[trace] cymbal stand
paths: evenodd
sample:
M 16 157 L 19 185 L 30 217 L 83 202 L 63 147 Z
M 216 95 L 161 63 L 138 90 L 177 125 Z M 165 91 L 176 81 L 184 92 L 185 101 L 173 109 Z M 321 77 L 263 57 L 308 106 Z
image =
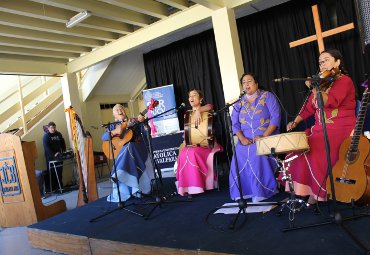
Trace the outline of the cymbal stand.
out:
M 271 148 L 271 154 L 277 163 L 278 167 L 280 173 L 282 173 L 282 181 L 288 182 L 290 194 L 290 199 L 288 199 L 285 203 L 281 205 L 280 209 L 277 214 L 282 215 L 283 210 L 286 208 L 290 209 L 289 210 L 289 215 L 290 227 L 294 227 L 294 225 L 295 213 L 301 211 L 306 204 L 304 200 L 296 198 L 292 179 L 291 174 L 287 174 L 290 164 L 289 162 L 293 160 L 299 156 L 296 155 L 286 160 L 282 160 L 278 158 L 274 151 L 275 151 L 275 148 Z M 287 167 L 284 163 L 288 163 Z

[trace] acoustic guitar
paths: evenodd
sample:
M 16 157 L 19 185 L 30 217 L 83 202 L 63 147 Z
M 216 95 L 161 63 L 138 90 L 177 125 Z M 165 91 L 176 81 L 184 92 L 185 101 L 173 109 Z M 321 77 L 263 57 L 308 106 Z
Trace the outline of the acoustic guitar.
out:
M 338 201 L 346 203 L 354 202 L 357 204 L 363 204 L 368 202 L 370 197 L 370 188 L 368 187 L 369 169 L 368 165 L 369 143 L 366 137 L 362 136 L 362 131 L 367 108 L 369 99 L 368 89 L 366 89 L 363 95 L 354 131 L 353 137 L 349 137 L 343 141 L 340 147 L 339 154 L 339 158 L 332 171 L 335 191 L 336 199 Z M 327 180 L 326 186 L 329 197 L 332 198 L 330 177 Z
M 137 121 L 135 121 L 127 125 L 127 122 L 125 122 L 121 123 L 121 135 L 113 136 L 112 139 L 112 146 L 114 158 L 117 158 L 118 154 L 124 145 L 132 140 L 133 136 L 133 132 L 132 127 L 134 127 L 137 123 Z M 113 159 L 111 148 L 109 142 L 110 141 L 103 141 L 102 145 L 102 149 L 106 157 L 110 159 Z M 144 111 L 139 114 L 143 116 L 149 111 L 147 110 L 152 110 L 160 103 L 156 100 L 152 100 L 151 104 L 144 110 Z

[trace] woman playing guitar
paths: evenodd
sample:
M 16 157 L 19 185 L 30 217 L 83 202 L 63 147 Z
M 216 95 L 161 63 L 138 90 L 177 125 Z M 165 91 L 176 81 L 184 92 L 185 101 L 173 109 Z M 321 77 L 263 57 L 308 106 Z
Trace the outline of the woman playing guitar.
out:
M 103 134 L 102 136 L 103 144 L 103 149 L 106 153 L 107 157 L 112 158 L 109 154 L 113 150 L 115 157 L 115 164 L 112 171 L 112 177 L 116 183 L 113 184 L 113 193 L 107 197 L 107 200 L 113 202 L 119 202 L 117 188 L 116 184 L 120 185 L 119 188 L 121 197 L 121 201 L 125 201 L 133 194 L 139 191 L 147 194 L 150 190 L 150 174 L 152 174 L 152 170 L 146 169 L 146 162 L 148 159 L 148 153 L 140 133 L 145 131 L 142 125 L 132 125 L 135 123 L 144 121 L 144 116 L 139 115 L 137 119 L 128 119 L 122 104 L 116 104 L 113 109 L 113 115 L 116 122 L 122 122 L 118 124 L 111 124 Z M 115 179 L 114 167 L 116 168 L 118 180 Z M 112 138 L 112 150 L 110 147 L 109 143 L 110 137 Z M 108 149 L 104 149 L 104 145 L 108 145 Z

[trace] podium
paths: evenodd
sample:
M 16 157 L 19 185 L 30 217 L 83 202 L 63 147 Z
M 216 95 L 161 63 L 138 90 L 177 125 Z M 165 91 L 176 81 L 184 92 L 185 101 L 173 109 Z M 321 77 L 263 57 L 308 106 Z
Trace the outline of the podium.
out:
M 66 210 L 66 205 L 64 199 L 53 204 L 46 206 L 42 204 L 41 197 L 35 174 L 35 161 L 37 153 L 35 142 L 21 142 L 20 137 L 10 134 L 0 134 L 0 142 L 1 146 L 0 151 L 0 226 L 5 227 L 24 226 L 29 225 L 58 214 Z

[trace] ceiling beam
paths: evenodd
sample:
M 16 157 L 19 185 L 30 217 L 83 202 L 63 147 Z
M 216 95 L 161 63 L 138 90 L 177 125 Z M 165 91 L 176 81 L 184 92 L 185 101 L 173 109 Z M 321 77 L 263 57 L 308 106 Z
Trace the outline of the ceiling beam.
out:
M 93 39 L 76 37 L 77 36 L 71 36 L 40 31 L 20 28 L 5 26 L 0 24 L 0 34 L 4 36 L 13 37 L 17 38 L 30 39 L 44 41 L 57 43 L 61 43 L 77 45 L 91 47 L 95 48 L 96 47 L 104 45 L 104 41 L 97 40 Z
M 209 18 L 213 15 L 211 10 L 200 5 L 194 5 L 186 10 L 172 15 L 171 18 L 162 20 L 155 23 L 148 27 L 139 30 L 129 35 L 119 39 L 105 46 L 68 63 L 68 72 L 71 73 L 76 72 L 95 64 L 133 49 L 150 41 L 161 37 L 170 35 L 173 32 Z
M 1 36 L 0 37 L 0 45 L 7 46 L 16 46 L 26 48 L 30 48 L 46 50 L 61 51 L 77 53 L 84 53 L 88 52 L 92 50 L 92 48 L 80 46 L 63 44 L 46 42 L 24 39 Z
M 68 58 L 76 58 L 80 56 L 80 54 L 67 52 L 53 51 L 45 50 L 41 50 L 24 48 L 8 46 L 0 46 L 0 53 L 14 54 L 16 55 L 35 56 L 46 57 L 57 58 L 66 59 L 68 63 Z
M 104 2 L 124 8 L 130 10 L 138 12 L 154 17 L 161 19 L 166 17 L 170 15 L 167 9 L 166 5 L 163 4 L 155 1 L 141 0 L 100 0 L 98 1 Z
M 189 4 L 187 0 L 155 0 L 158 2 L 174 7 L 174 8 L 182 10 L 186 10 L 189 6 Z
M 81 1 L 69 0 L 31 0 L 33 1 L 52 6 L 62 8 L 79 12 L 86 10 L 90 11 L 95 16 L 101 17 L 118 21 L 142 27 L 150 24 L 151 23 L 150 19 L 147 15 L 134 12 L 123 8 L 112 6 L 112 5 L 94 0 L 85 0 Z
M 112 41 L 119 38 L 119 35 L 109 32 L 96 30 L 96 29 L 76 27 L 71 28 L 67 28 L 64 24 L 58 22 L 41 20 L 36 18 L 27 17 L 19 15 L 12 14 L 0 11 L 0 24 L 5 25 L 22 28 L 31 29 L 53 33 L 62 34 L 66 35 L 79 36 L 99 40 Z
M 227 7 L 231 9 L 238 7 L 240 7 L 250 2 L 254 1 L 256 0 L 223 0 L 226 7 Z
M 62 62 L 56 62 L 61 60 L 54 61 L 53 59 L 43 58 L 45 59 L 28 58 L 30 59 L 17 59 L 16 56 L 1 54 L 0 61 L 0 73 L 7 74 L 31 74 L 50 75 L 54 75 L 66 73 L 66 64 Z
M 41 4 L 34 2 L 26 0 L 2 0 L 0 3 L 0 11 L 31 17 L 45 20 L 59 22 L 64 24 L 72 17 L 77 14 L 76 12 L 52 6 Z M 123 34 L 133 32 L 133 26 L 128 24 L 107 19 L 92 16 L 77 25 L 79 27 L 86 27 L 98 29 Z
M 225 7 L 224 1 L 222 0 L 192 0 L 192 2 L 199 4 L 212 10 L 216 10 Z

